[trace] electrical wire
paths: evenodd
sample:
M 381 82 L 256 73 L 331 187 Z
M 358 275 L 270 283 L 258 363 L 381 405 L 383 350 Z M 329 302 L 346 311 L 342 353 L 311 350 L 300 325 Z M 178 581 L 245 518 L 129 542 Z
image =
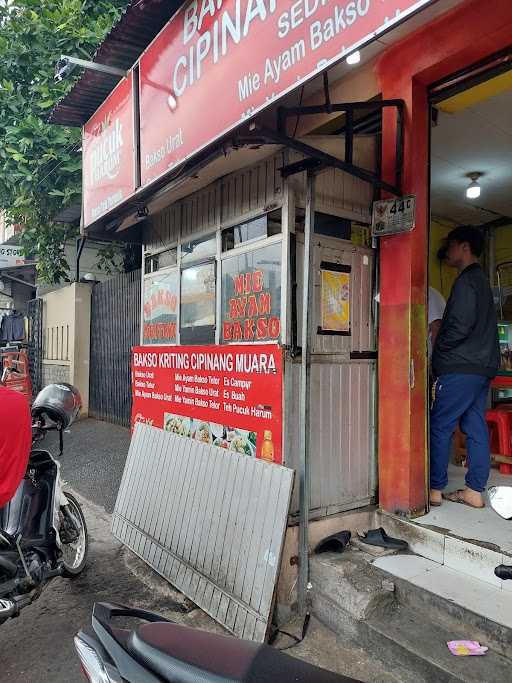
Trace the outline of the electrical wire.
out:
M 296 122 L 294 132 L 292 137 L 295 138 L 298 128 L 298 127 L 301 117 L 299 113 L 296 118 Z M 301 91 L 298 106 L 302 106 L 303 99 L 305 86 L 303 85 L 301 89 Z
M 278 628 L 275 629 L 272 635 L 269 640 L 269 644 L 272 645 L 275 641 L 277 639 L 278 635 L 282 635 L 286 636 L 294 641 L 293 643 L 285 647 L 279 648 L 274 648 L 280 651 L 285 651 L 297 646 L 305 639 L 308 631 L 310 622 L 311 616 L 309 612 L 307 612 L 304 620 L 300 637 L 294 635 L 286 631 L 281 630 Z
M 62 160 L 54 166 L 49 172 L 49 173 L 40 180 L 35 186 L 35 188 L 39 187 L 42 183 L 54 173 L 58 168 L 64 164 L 68 160 Z M 75 143 L 73 148 L 66 150 L 69 151 L 76 151 L 82 142 L 80 141 L 76 143 Z

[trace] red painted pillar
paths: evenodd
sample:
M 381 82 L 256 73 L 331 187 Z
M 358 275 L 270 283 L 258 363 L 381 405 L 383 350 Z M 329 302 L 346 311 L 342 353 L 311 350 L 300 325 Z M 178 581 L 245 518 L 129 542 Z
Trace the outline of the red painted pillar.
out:
M 428 111 L 426 87 L 406 76 L 401 80 L 396 71 L 389 73 L 382 62 L 380 74 L 383 99 L 399 98 L 405 100 L 405 132 L 403 193 L 416 195 L 416 226 L 412 233 L 381 239 L 380 327 L 379 338 L 379 502 L 383 510 L 409 515 L 417 515 L 425 512 L 427 497 L 427 378 L 426 343 L 427 324 L 426 317 L 426 298 L 428 255 Z M 395 139 L 394 110 L 385 114 L 383 129 L 383 174 L 386 180 L 393 182 L 395 163 Z
M 379 61 L 377 68 L 383 99 L 401 98 L 406 104 L 405 135 L 404 193 L 417 195 L 416 228 L 411 234 L 381 240 L 381 319 L 379 343 L 379 499 L 382 509 L 409 515 L 422 514 L 427 502 L 427 427 L 426 309 L 428 234 L 429 227 L 428 188 L 429 128 L 427 98 L 427 85 L 452 74 L 509 46 L 512 33 L 512 3 L 508 0 L 495 0 L 487 4 L 477 0 L 466 1 L 417 31 L 389 49 Z M 395 134 L 391 112 L 386 112 L 383 128 L 383 170 L 386 180 L 394 181 Z

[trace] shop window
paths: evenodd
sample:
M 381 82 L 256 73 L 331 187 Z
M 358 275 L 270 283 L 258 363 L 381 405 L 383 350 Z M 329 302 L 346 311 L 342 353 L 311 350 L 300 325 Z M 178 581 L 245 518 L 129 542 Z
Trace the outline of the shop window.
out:
M 315 212 L 315 233 L 330 237 L 334 237 L 340 239 L 351 240 L 351 220 L 346 219 L 319 212 Z
M 193 261 L 202 260 L 216 255 L 216 237 L 214 233 L 197 239 L 186 242 L 181 245 L 181 263 L 189 263 Z
M 234 226 L 223 231 L 222 236 L 222 247 L 223 251 L 228 251 L 242 245 L 258 240 L 274 236 L 282 233 L 282 226 L 281 209 L 244 223 Z
M 209 344 L 215 342 L 216 307 L 216 276 L 215 271 L 216 265 L 214 261 L 183 268 L 181 272 L 181 298 L 180 321 L 180 344 Z
M 346 240 L 351 240 L 352 232 L 351 221 L 347 219 L 324 213 L 317 211 L 315 215 L 314 233 L 322 235 Z M 298 209 L 296 216 L 296 226 L 299 232 L 304 230 L 305 214 L 303 209 Z
M 147 274 L 159 271 L 161 269 L 173 266 L 177 264 L 177 249 L 173 248 L 153 255 L 146 256 L 145 261 L 145 273 Z
M 144 280 L 143 330 L 143 344 L 154 344 L 177 343 L 177 318 L 179 286 L 179 273 L 177 268 L 148 276 Z
M 221 342 L 239 342 L 278 341 L 281 333 L 281 243 L 276 243 L 242 254 L 226 258 L 222 262 L 222 319 Z

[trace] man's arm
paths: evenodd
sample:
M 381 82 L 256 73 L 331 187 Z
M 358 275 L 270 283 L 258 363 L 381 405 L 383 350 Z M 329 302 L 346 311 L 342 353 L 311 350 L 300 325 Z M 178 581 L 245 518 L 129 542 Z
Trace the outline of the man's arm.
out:
M 450 307 L 447 314 L 442 322 L 438 333 L 437 348 L 440 352 L 452 350 L 464 341 L 469 336 L 477 321 L 477 299 L 475 289 L 463 279 L 460 279 L 455 282 L 450 303 Z

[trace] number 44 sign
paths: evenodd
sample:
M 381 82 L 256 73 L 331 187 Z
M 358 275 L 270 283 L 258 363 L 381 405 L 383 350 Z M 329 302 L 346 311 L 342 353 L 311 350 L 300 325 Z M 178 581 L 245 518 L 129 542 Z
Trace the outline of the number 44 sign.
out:
M 399 198 L 387 200 L 373 202 L 372 230 L 373 237 L 398 234 L 411 231 L 415 226 L 415 210 L 416 200 L 415 195 L 410 195 Z

